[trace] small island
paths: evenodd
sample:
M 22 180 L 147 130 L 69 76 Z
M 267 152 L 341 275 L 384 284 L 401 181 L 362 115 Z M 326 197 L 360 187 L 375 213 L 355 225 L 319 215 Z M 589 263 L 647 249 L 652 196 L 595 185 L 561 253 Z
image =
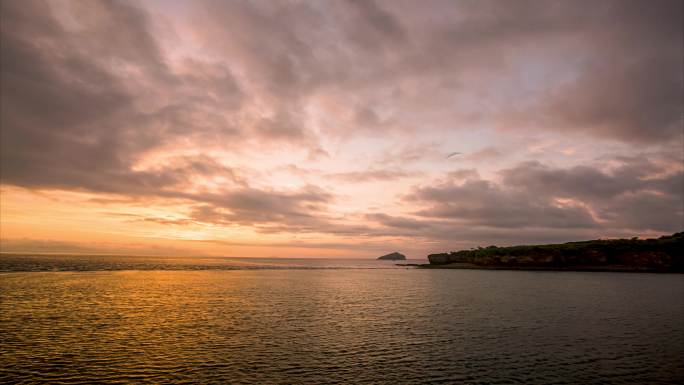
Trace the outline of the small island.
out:
M 595 240 L 557 244 L 527 245 L 504 247 L 492 246 L 428 255 L 429 263 L 418 266 L 425 268 L 485 269 L 532 270 L 616 271 L 635 272 L 684 272 L 684 231 L 669 236 L 665 236 L 655 239 L 641 239 L 635 238 L 627 239 Z
M 388 254 L 378 257 L 377 260 L 389 260 L 393 261 L 402 260 L 406 260 L 406 256 L 398 252 L 395 252 Z

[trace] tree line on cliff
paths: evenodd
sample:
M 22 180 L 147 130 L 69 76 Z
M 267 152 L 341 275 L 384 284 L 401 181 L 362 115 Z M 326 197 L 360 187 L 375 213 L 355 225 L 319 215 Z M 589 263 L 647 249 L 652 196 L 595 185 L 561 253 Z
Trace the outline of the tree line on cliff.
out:
M 482 266 L 500 266 L 521 267 L 530 266 L 556 268 L 562 268 L 578 266 L 620 266 L 637 269 L 671 271 L 684 272 L 684 231 L 675 234 L 654 239 L 640 239 L 636 238 L 628 239 L 595 240 L 558 244 L 524 245 L 505 247 L 492 246 L 428 255 L 431 264 L 467 263 Z

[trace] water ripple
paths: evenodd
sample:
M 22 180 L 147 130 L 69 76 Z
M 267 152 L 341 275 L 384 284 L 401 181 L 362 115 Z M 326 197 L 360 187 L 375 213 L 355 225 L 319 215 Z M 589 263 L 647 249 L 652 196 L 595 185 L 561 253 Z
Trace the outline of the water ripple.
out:
M 684 280 L 681 275 L 429 270 L 321 270 L 149 271 L 22 273 L 0 273 L 0 383 L 252 383 L 342 384 L 357 383 L 396 384 L 412 383 L 539 384 L 585 383 L 619 384 L 638 383 L 681 383 L 684 377 Z

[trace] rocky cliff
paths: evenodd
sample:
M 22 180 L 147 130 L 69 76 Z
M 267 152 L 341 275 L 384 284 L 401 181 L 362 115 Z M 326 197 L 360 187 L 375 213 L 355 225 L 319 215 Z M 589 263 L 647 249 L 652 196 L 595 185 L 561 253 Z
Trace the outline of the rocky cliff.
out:
M 492 246 L 446 253 L 432 254 L 428 256 L 431 265 L 466 264 L 485 267 L 500 267 L 523 268 L 527 267 L 544 268 L 568 268 L 615 267 L 623 269 L 684 272 L 684 232 L 653 239 L 631 239 L 597 240 L 559 244 L 531 245 L 504 247 Z

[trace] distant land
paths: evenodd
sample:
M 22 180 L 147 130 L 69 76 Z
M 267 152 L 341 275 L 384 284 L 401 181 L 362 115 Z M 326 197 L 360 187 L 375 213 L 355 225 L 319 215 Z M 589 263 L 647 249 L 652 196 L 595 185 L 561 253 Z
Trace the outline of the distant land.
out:
M 632 239 L 594 240 L 559 244 L 525 245 L 506 247 L 488 246 L 474 249 L 428 255 L 429 264 L 418 265 L 425 268 L 487 269 L 550 270 L 605 271 L 668 272 L 684 273 L 684 231 L 669 236 L 665 236 L 655 239 Z
M 380 260 L 406 260 L 405 254 L 404 256 L 403 254 L 396 252 L 395 252 L 381 256 L 376 259 Z

